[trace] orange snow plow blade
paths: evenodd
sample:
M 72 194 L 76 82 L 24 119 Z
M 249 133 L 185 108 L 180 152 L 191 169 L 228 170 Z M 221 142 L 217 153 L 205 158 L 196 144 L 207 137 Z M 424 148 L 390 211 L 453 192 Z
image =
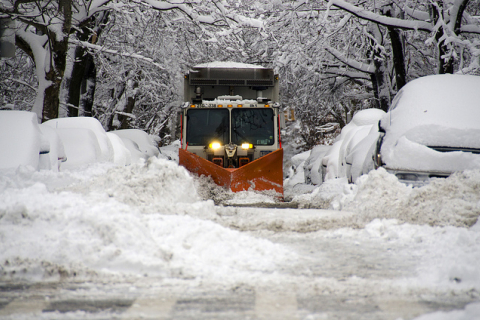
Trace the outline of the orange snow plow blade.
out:
M 279 149 L 268 154 L 239 168 L 231 169 L 227 169 L 219 166 L 207 160 L 185 150 L 181 148 L 179 150 L 179 164 L 183 166 L 191 172 L 200 175 L 210 176 L 216 184 L 229 188 L 234 192 L 245 191 L 251 187 L 255 191 L 273 190 L 283 195 L 283 149 Z

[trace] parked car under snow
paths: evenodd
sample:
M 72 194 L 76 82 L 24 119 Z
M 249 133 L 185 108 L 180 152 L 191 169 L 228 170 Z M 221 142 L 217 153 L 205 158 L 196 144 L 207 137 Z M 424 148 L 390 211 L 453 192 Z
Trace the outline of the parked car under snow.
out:
M 352 172 L 358 167 L 363 167 L 363 163 L 368 149 L 356 151 L 355 163 L 353 163 L 349 156 L 355 149 L 356 145 L 360 144 L 365 137 L 374 129 L 373 131 L 378 133 L 376 129 L 378 121 L 385 115 L 385 112 L 379 109 L 365 109 L 357 112 L 353 117 L 350 123 L 345 126 L 328 152 L 326 153 L 321 162 L 322 182 L 330 179 L 341 178 L 347 178 L 351 181 Z M 374 139 L 376 140 L 377 135 Z
M 442 177 L 447 177 L 454 172 L 480 168 L 480 77 L 467 75 L 434 75 L 416 79 L 410 82 L 398 92 L 388 112 L 379 123 L 381 134 L 377 142 L 373 158 L 375 167 L 383 167 L 388 171 L 396 175 L 400 181 L 414 185 L 422 185 L 428 182 L 431 178 Z
M 0 110 L 0 169 L 15 169 L 20 165 L 33 167 L 35 170 L 48 168 L 43 167 L 42 157 L 48 157 L 51 149 L 50 142 L 47 136 L 43 134 L 38 124 L 36 114 L 32 112 L 13 110 Z

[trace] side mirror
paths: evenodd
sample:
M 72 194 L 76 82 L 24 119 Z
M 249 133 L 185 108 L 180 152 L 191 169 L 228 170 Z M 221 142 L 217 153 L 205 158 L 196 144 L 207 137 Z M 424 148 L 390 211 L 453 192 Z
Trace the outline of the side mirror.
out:
M 379 120 L 378 125 L 378 132 L 383 133 L 383 134 L 387 132 L 385 130 L 381 125 L 381 120 Z
M 383 141 L 383 135 L 381 134 L 378 139 L 374 150 L 374 154 L 372 155 L 372 159 L 374 163 L 374 168 L 376 169 L 384 164 L 382 160 L 381 153 L 381 148 Z

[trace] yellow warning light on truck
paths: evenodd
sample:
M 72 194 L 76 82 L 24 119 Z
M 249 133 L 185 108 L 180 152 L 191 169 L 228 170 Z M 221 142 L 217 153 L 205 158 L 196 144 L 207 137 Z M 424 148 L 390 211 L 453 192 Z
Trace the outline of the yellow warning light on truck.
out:
M 209 148 L 215 150 L 217 150 L 221 148 L 221 144 L 218 142 L 213 142 L 209 144 Z

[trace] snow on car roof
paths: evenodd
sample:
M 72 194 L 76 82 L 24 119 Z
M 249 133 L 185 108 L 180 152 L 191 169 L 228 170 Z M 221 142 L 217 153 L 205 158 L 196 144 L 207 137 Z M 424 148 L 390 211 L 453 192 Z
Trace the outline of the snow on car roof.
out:
M 397 95 L 387 115 L 383 118 L 381 123 L 388 133 L 387 137 L 396 141 L 402 136 L 406 135 L 408 139 L 425 145 L 436 146 L 480 147 L 480 89 L 480 77 L 467 75 L 433 75 L 414 80 L 407 84 Z
M 466 152 L 439 152 L 427 147 L 447 147 L 453 151 L 463 149 L 480 149 L 480 77 L 467 75 L 435 75 L 421 78 L 411 81 L 399 92 L 386 116 L 382 118 L 381 125 L 386 131 L 381 150 L 383 161 L 388 168 L 432 172 L 451 172 L 479 168 L 479 156 L 472 153 Z
M 382 120 L 382 125 L 395 127 L 405 131 L 418 125 L 431 124 L 442 125 L 462 129 L 468 128 L 479 129 L 480 109 L 480 77 L 468 75 L 452 75 L 436 75 L 428 76 L 416 79 L 408 83 L 397 95 L 390 109 L 390 125 L 384 121 L 388 119 Z
M 225 61 L 215 61 L 213 62 L 205 63 L 194 66 L 194 68 L 230 68 L 249 69 L 266 69 L 262 66 L 251 64 L 242 63 Z

